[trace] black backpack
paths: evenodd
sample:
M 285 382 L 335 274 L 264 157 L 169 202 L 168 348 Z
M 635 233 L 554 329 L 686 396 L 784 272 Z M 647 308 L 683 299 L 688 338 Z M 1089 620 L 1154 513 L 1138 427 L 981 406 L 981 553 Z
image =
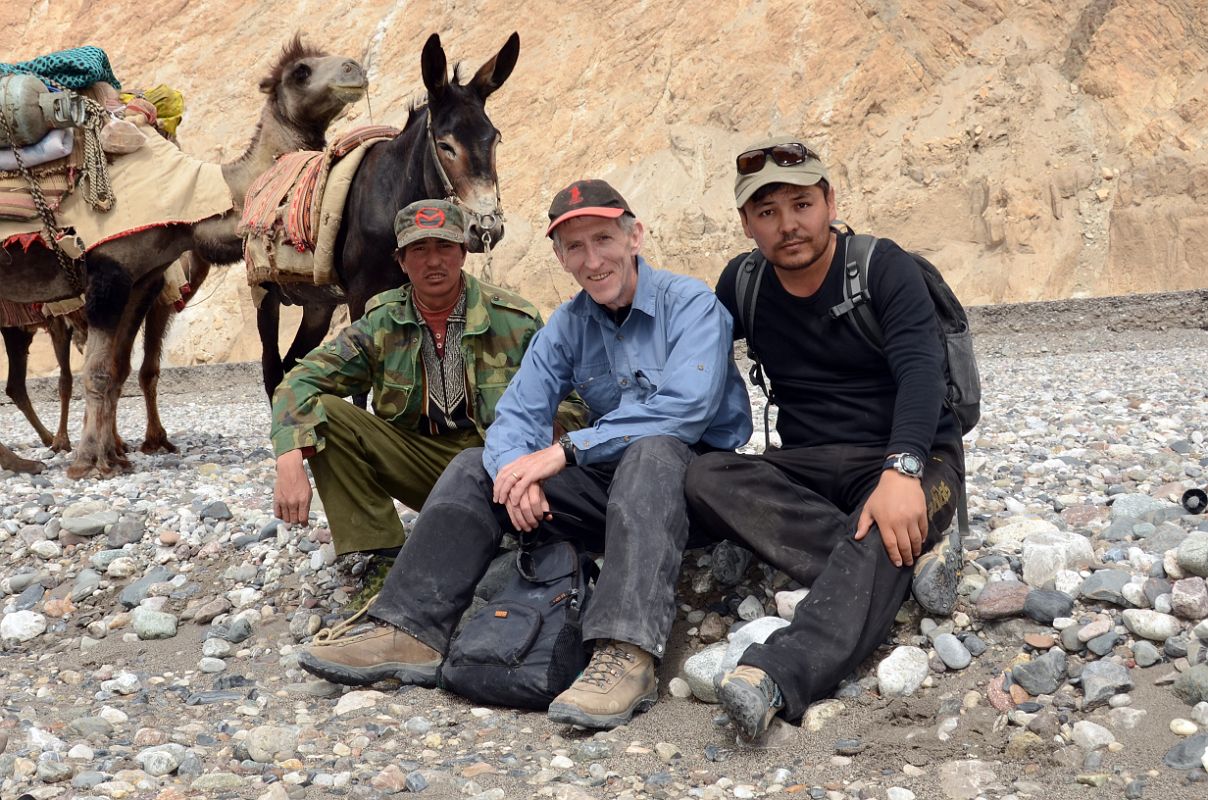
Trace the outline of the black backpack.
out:
M 963 435 L 973 429 L 980 418 L 981 384 L 966 312 L 936 267 L 921 255 L 907 251 L 921 271 L 934 306 L 945 358 L 946 405 L 956 417 Z M 878 350 L 883 351 L 883 333 L 872 307 L 868 276 L 871 256 L 878 238 L 865 234 L 856 234 L 844 223 L 837 221 L 831 225 L 836 232 L 846 228 L 849 234 L 844 255 L 844 300 L 829 310 L 831 318 L 848 317 L 865 340 Z M 766 384 L 761 363 L 751 343 L 757 298 L 767 262 L 757 249 L 748 254 L 737 271 L 735 295 L 739 321 L 747 335 L 748 356 L 752 362 L 749 379 L 765 393 L 770 405 L 776 401 Z M 959 504 L 959 529 L 967 530 L 967 500 L 963 492 Z M 765 450 L 770 440 L 768 417 L 765 409 Z
M 448 651 L 440 670 L 439 685 L 476 702 L 493 705 L 544 710 L 555 697 L 570 686 L 589 661 L 582 639 L 581 616 L 590 596 L 590 581 L 599 573 L 594 561 L 573 542 L 557 541 L 531 549 L 523 547 L 517 552 L 516 571 L 506 585 L 484 606 L 468 619 Z

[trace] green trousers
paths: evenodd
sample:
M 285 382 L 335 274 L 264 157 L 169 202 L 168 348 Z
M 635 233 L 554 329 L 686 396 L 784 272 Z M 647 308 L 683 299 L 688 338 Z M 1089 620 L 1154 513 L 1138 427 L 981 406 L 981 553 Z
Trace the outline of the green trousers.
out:
M 337 396 L 321 395 L 319 399 L 328 419 L 320 431 L 325 441 L 324 448 L 308 459 L 318 492 L 325 509 L 337 554 L 401 546 L 405 539 L 405 531 L 393 502 L 395 498 L 418 512 L 438 478 L 452 459 L 464 449 L 483 446 L 483 440 L 476 430 L 461 431 L 434 437 L 401 429 Z

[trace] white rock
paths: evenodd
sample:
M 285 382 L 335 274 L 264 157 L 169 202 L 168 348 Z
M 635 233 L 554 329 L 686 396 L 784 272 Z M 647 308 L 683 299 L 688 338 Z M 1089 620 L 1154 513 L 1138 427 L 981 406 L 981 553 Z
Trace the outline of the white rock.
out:
M 1195 735 L 1198 731 L 1200 727 L 1190 720 L 1180 718 L 1176 718 L 1171 720 L 1169 727 L 1172 733 L 1183 737 Z
M 1054 589 L 1076 598 L 1084 579 L 1078 572 L 1071 570 L 1058 570 L 1054 577 Z
M 1167 639 L 1178 634 L 1181 628 L 1181 623 L 1177 618 L 1156 611 L 1144 609 L 1126 609 L 1122 614 L 1125 625 L 1133 634 L 1154 641 L 1163 642 Z
M 97 715 L 116 727 L 124 724 L 129 720 L 128 715 L 120 710 L 110 706 L 103 706 L 97 714 Z
M 572 769 L 574 766 L 574 762 L 569 758 L 563 755 L 555 755 L 550 762 L 550 766 L 555 769 Z
M 198 663 L 198 667 L 202 672 L 211 674 L 221 672 L 226 669 L 226 664 L 222 659 L 210 657 L 202 657 Z
M 737 613 L 740 619 L 749 621 L 757 619 L 764 615 L 764 608 L 762 602 L 756 597 L 752 595 L 746 597 L 740 604 Z
M 687 681 L 677 676 L 669 681 L 668 688 L 673 697 L 681 699 L 685 699 L 693 695 L 691 687 Z
M 728 648 L 728 643 L 720 642 L 710 646 L 688 658 L 684 663 L 683 676 L 695 697 L 705 703 L 719 703 L 713 681 Z
M 360 690 L 349 692 L 341 697 L 337 703 L 333 713 L 339 715 L 374 707 L 387 696 L 383 693 L 375 690 Z
M 882 696 L 910 695 L 921 686 L 929 671 L 929 660 L 926 652 L 916 646 L 900 646 L 878 664 L 877 671 L 879 690 Z
M 1194 706 L 1191 715 L 1194 722 L 1201 726 L 1208 727 L 1208 701 L 1201 701 Z
M 1080 720 L 1073 725 L 1073 741 L 1084 750 L 1091 751 L 1106 747 L 1116 741 L 1114 735 L 1107 729 L 1095 723 L 1085 720 Z
M 1022 543 L 1023 578 L 1025 582 L 1034 587 L 1041 587 L 1054 578 L 1059 571 L 1082 568 L 1092 563 L 1094 555 L 1089 539 L 1077 534 L 1063 532 L 1055 529 L 1031 534 Z
M 784 591 L 776 592 L 775 597 L 775 601 L 777 608 L 777 613 L 780 618 L 791 621 L 797 605 L 808 595 L 809 589 L 800 589 L 792 591 Z
M 832 719 L 838 716 L 845 710 L 845 706 L 841 701 L 834 699 L 828 699 L 812 703 L 805 712 L 802 724 L 809 732 L 818 732 Z
M 30 546 L 30 550 L 40 557 L 47 560 L 58 558 L 62 553 L 62 548 L 57 542 L 46 540 L 40 540 Z
M 915 800 L 915 794 L 911 791 L 902 787 L 889 787 L 886 792 L 887 800 Z
M 1033 518 L 1026 518 L 1017 520 L 1001 526 L 990 532 L 986 539 L 986 543 L 992 546 L 1007 549 L 1018 550 L 1026 539 L 1032 535 L 1044 533 L 1062 533 L 1053 523 L 1044 520 Z
M 29 641 L 40 635 L 46 630 L 47 624 L 46 618 L 42 614 L 27 610 L 22 610 L 5 615 L 0 622 L 0 639 L 21 642 Z
M 737 630 L 728 634 L 729 643 L 724 656 L 718 668 L 719 673 L 728 672 L 736 667 L 740 658 L 750 645 L 765 642 L 769 636 L 777 630 L 788 626 L 789 622 L 778 617 L 765 616 L 747 623 Z M 720 675 L 714 677 L 719 679 Z

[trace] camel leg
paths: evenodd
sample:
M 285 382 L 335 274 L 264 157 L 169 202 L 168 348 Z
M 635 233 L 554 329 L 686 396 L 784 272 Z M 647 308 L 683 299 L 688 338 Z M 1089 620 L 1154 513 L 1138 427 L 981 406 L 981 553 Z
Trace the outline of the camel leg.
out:
M 73 383 L 70 361 L 70 349 L 72 338 L 72 331 L 66 320 L 61 317 L 49 317 L 47 323 L 48 331 L 51 337 L 59 369 L 58 387 L 60 402 L 60 412 L 58 429 L 51 444 L 52 452 L 66 452 L 72 450 L 67 427 Z
M 139 384 L 145 400 L 147 417 L 145 438 L 139 450 L 147 455 L 160 451 L 175 453 L 177 449 L 168 438 L 159 415 L 157 388 L 160 374 L 163 340 L 170 322 L 173 309 L 166 304 L 157 300 L 149 309 L 144 326 L 144 355 L 139 374 Z
M 280 312 L 280 301 L 277 287 L 272 284 L 264 284 L 267 292 L 257 309 L 257 328 L 262 347 L 262 376 L 266 392 L 271 403 L 274 391 L 283 378 L 284 372 L 278 346 L 278 339 Z
M 26 383 L 29 348 L 34 335 L 34 329 L 30 327 L 5 327 L 0 329 L 9 363 L 6 387 L 6 394 L 21 411 L 36 432 L 43 445 L 48 446 L 52 445 L 53 437 L 40 420 L 29 398 Z
M 19 473 L 36 474 L 41 473 L 44 467 L 41 462 L 24 459 L 19 457 L 2 443 L 0 443 L 0 469 L 9 470 Z
M 91 475 L 107 477 L 129 466 L 116 435 L 116 410 L 123 383 L 129 373 L 130 353 L 135 334 L 162 285 L 162 272 L 142 279 L 132 285 L 115 261 L 93 257 L 96 278 L 90 274 L 89 335 L 85 359 L 85 376 L 86 408 L 83 430 L 75 461 L 68 469 L 68 477 L 77 478 Z
M 135 307 L 135 313 L 123 315 L 115 335 L 117 346 L 114 351 L 118 381 L 116 385 L 119 397 L 126 384 L 132 370 L 131 361 L 134 341 L 140 328 L 147 322 L 153 309 L 163 305 L 158 301 L 164 285 L 163 272 L 153 277 L 144 278 L 139 287 L 139 303 L 143 305 L 142 314 Z M 116 429 L 116 415 L 113 420 L 114 427 L 113 436 L 118 452 L 125 454 L 130 452 Z M 156 378 L 158 378 L 158 355 L 155 364 Z M 158 336 L 162 339 L 162 330 Z

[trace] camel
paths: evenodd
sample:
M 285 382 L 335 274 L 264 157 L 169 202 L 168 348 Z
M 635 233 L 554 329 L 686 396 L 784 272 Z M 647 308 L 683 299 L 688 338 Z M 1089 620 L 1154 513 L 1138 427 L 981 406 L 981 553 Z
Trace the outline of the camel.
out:
M 402 131 L 392 139 L 374 144 L 358 167 L 349 190 L 336 246 L 339 286 L 263 283 L 267 293 L 258 307 L 257 325 L 262 347 L 262 374 L 269 399 L 287 371 L 324 339 L 336 306 L 348 302 L 350 320 L 360 319 L 371 296 L 399 286 L 405 277 L 393 259 L 395 240 L 393 225 L 397 211 L 414 201 L 430 198 L 448 198 L 464 207 L 469 221 L 467 248 L 472 252 L 483 252 L 502 239 L 504 231 L 494 153 L 501 136 L 486 114 L 485 102 L 509 77 L 519 56 L 519 35 L 513 32 L 497 54 L 484 63 L 468 82 L 460 84 L 457 69 L 451 81 L 439 35 L 432 33 L 421 52 L 421 73 L 428 101 L 411 109 Z M 283 303 L 303 306 L 303 320 L 283 360 L 278 352 L 279 307 Z M 365 398 L 360 396 L 356 402 L 364 408 Z
M 171 225 L 148 228 L 95 246 L 86 255 L 81 276 L 59 266 L 56 256 L 48 248 L 11 246 L 0 252 L 0 297 L 18 303 L 47 302 L 77 295 L 80 278 L 86 283 L 86 317 L 89 329 L 84 370 L 86 409 L 81 440 L 68 474 L 72 479 L 93 475 L 105 478 L 130 465 L 116 431 L 116 407 L 122 386 L 129 373 L 133 340 L 162 287 L 165 268 L 188 250 L 207 264 L 231 263 L 242 258 L 242 241 L 236 232 L 240 209 L 249 186 L 279 155 L 294 150 L 323 148 L 327 126 L 350 103 L 362 97 L 367 86 L 364 71 L 355 60 L 327 55 L 294 37 L 259 87 L 267 97 L 249 147 L 241 157 L 220 167 L 235 208 L 192 225 Z

